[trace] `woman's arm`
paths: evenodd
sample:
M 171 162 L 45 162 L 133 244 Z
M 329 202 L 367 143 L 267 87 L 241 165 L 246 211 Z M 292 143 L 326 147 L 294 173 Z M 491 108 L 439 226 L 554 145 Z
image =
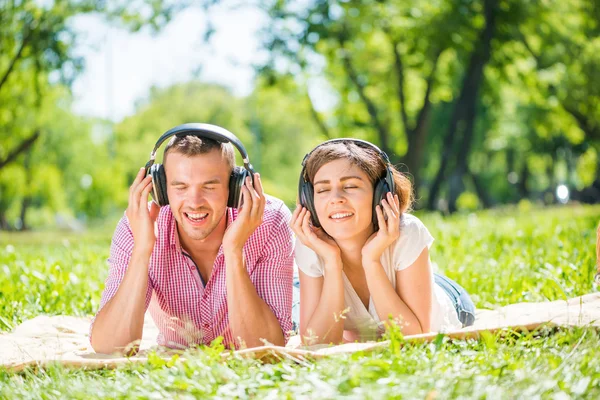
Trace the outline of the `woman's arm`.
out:
M 377 312 L 381 321 L 387 321 L 390 316 L 398 320 L 403 334 L 408 335 L 430 332 L 431 322 L 432 298 L 431 270 L 427 246 L 410 267 L 396 273 L 396 288 L 395 291 L 380 262 L 370 262 L 363 265 L 366 274 L 367 284 Z
M 343 267 L 340 250 L 334 240 L 324 233 L 321 228 L 315 228 L 310 225 L 310 212 L 304 207 L 298 205 L 292 216 L 290 225 L 300 241 L 318 255 L 324 264 L 324 273 L 322 277 L 310 277 L 300 270 L 301 311 L 300 332 L 303 343 L 308 345 L 322 343 L 341 343 L 343 339 L 343 319 L 339 316 L 343 313 L 344 303 L 344 295 L 342 273 Z
M 341 317 L 344 307 L 344 294 L 341 261 L 339 266 L 328 266 L 324 277 L 311 277 L 300 271 L 300 333 L 302 341 L 305 345 L 332 343 L 338 344 L 343 342 L 343 331 L 344 321 Z

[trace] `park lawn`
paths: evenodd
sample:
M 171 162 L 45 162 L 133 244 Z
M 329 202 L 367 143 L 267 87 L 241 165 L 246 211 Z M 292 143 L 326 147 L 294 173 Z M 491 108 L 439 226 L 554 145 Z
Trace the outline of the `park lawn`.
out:
M 485 335 L 482 340 L 450 342 L 440 336 L 434 344 L 403 344 L 401 335 L 391 332 L 392 345 L 388 349 L 369 354 L 344 355 L 302 364 L 287 361 L 266 365 L 250 360 L 232 359 L 220 362 L 220 345 L 186 353 L 186 361 L 174 359 L 168 364 L 157 358 L 145 365 L 121 368 L 113 371 L 69 371 L 55 366 L 42 371 L 13 374 L 0 370 L 0 398 L 80 398 L 99 397 L 122 398 L 205 397 L 331 398 L 341 396 L 368 398 L 550 398 L 600 398 L 600 333 L 596 329 L 579 328 L 570 330 L 544 331 L 533 334 L 515 334 L 504 337 Z M 561 207 L 531 211 L 507 209 L 445 217 L 434 214 L 419 215 L 436 239 L 431 251 L 432 259 L 439 269 L 463 285 L 471 293 L 477 307 L 492 307 L 516 302 L 564 299 L 593 291 L 592 278 L 595 267 L 595 229 L 600 219 L 600 206 L 584 207 Z M 23 321 L 41 314 L 92 315 L 97 308 L 107 271 L 107 260 L 111 231 L 94 231 L 83 234 L 48 232 L 0 234 L 0 331 L 7 331 Z

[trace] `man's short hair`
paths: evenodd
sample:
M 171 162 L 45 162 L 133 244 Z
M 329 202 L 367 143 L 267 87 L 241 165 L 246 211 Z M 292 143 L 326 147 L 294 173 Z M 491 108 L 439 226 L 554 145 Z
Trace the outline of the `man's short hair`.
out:
M 235 158 L 233 146 L 230 142 L 219 142 L 209 138 L 205 138 L 194 135 L 175 135 L 168 143 L 165 149 L 163 160 L 163 165 L 165 165 L 168 153 L 172 152 L 176 152 L 189 157 L 208 153 L 214 150 L 219 150 L 226 161 L 231 172 L 235 165 Z

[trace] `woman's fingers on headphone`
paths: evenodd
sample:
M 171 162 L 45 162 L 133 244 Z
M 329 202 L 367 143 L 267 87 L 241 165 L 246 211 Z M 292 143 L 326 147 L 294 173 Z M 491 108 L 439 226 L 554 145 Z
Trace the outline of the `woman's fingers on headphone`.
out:
M 384 217 L 383 213 L 383 209 L 381 205 L 377 205 L 375 208 L 379 227 L 379 231 L 385 230 L 386 231 L 387 224 Z M 382 205 L 384 201 L 385 200 L 382 200 Z
M 382 204 L 388 217 L 386 225 L 388 234 L 395 235 L 399 232 L 399 215 L 400 217 L 399 211 L 394 210 L 394 208 L 390 205 L 390 201 L 382 200 Z M 391 198 L 391 195 L 387 196 Z
M 388 219 L 396 219 L 398 218 L 398 214 L 395 211 L 390 204 L 389 200 L 383 199 L 382 201 L 382 205 L 387 215 Z
M 302 235 L 302 223 L 304 215 L 306 211 L 307 210 L 303 207 L 299 207 L 294 211 L 295 215 L 292 216 L 292 228 L 297 235 Z
M 400 209 L 400 205 L 399 198 L 398 194 L 394 194 L 392 197 L 392 202 L 394 211 L 396 212 L 398 216 L 401 214 Z
M 309 237 L 311 233 L 313 233 L 310 229 L 309 224 L 308 226 L 308 221 L 310 217 L 310 213 L 307 209 L 306 212 L 303 213 L 301 223 L 301 229 L 304 236 Z
M 305 236 L 309 238 L 309 239 L 313 239 L 317 238 L 317 236 L 310 225 L 311 217 L 311 212 L 307 210 L 303 217 L 302 224 L 302 230 Z
M 292 213 L 290 224 L 293 226 L 295 223 L 298 216 L 302 210 L 303 207 L 298 204 L 296 204 L 296 207 Z
M 392 209 L 388 201 L 384 200 L 382 202 L 382 207 L 388 217 L 386 222 L 385 227 L 386 232 L 390 234 L 393 233 L 394 227 L 398 225 L 397 219 L 397 215 Z

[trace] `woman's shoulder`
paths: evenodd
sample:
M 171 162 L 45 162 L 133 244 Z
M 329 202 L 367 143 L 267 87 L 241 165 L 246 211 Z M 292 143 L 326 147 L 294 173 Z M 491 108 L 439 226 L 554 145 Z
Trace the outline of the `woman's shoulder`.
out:
M 411 214 L 404 213 L 401 218 L 400 223 L 400 235 L 394 246 L 393 253 L 393 262 L 395 270 L 401 270 L 411 266 L 424 249 L 430 247 L 434 240 L 428 229 L 419 218 Z
M 427 230 L 427 229 L 423 222 L 419 218 L 414 215 L 406 213 L 403 213 L 400 220 L 400 228 L 401 236 L 403 232 L 406 234 L 417 234 L 423 229 Z
M 306 246 L 296 237 L 295 250 L 295 261 L 298 268 L 304 273 L 309 276 L 314 277 L 319 277 L 323 276 L 323 272 L 324 268 L 323 264 L 317 254 L 313 250 Z

